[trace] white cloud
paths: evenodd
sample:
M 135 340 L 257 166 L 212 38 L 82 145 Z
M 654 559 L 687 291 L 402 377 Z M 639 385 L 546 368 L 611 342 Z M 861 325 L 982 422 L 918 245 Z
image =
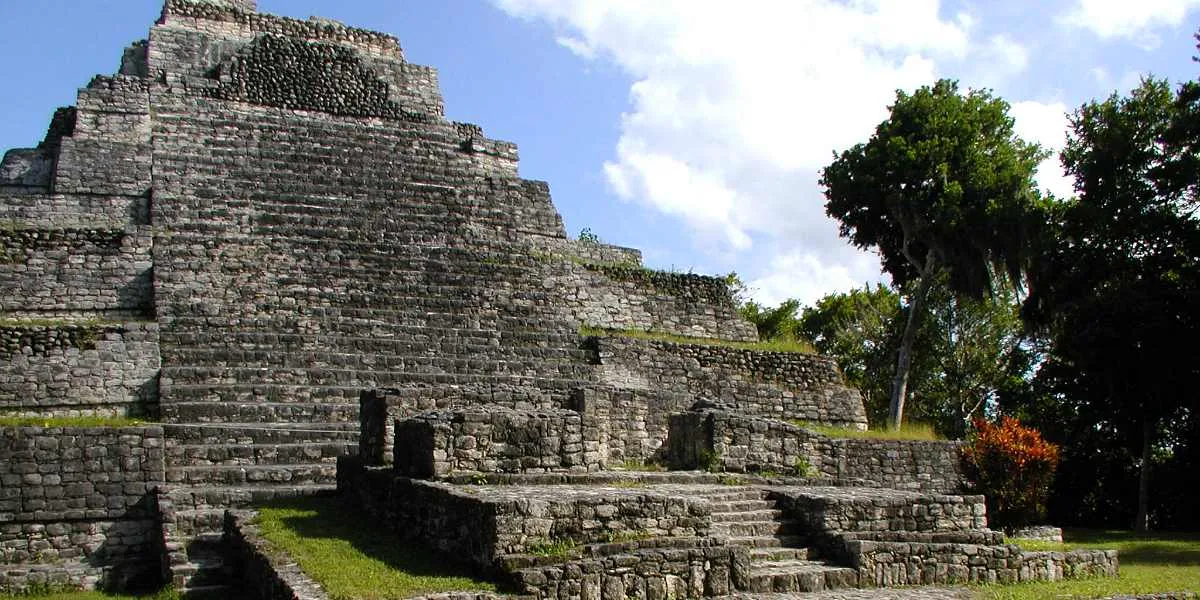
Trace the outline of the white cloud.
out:
M 1033 101 L 1025 101 L 1012 104 L 1010 114 L 1014 120 L 1014 128 L 1018 136 L 1028 141 L 1039 143 L 1042 147 L 1052 152 L 1051 156 L 1043 161 L 1039 166 L 1037 178 L 1040 187 L 1060 197 L 1068 197 L 1074 194 L 1073 180 L 1064 174 L 1058 154 L 1064 146 L 1068 127 L 1067 106 L 1061 102 L 1044 103 Z
M 617 196 L 678 218 L 698 239 L 697 245 L 716 254 L 768 247 L 798 259 L 763 260 L 778 274 L 761 280 L 784 297 L 797 295 L 784 287 L 854 286 L 877 276 L 878 260 L 851 249 L 837 236 L 837 224 L 824 215 L 824 199 L 817 184 L 819 169 L 831 161 L 833 152 L 866 140 L 884 117 L 897 89 L 910 90 L 936 80 L 939 60 L 962 61 L 973 52 L 968 35 L 976 19 L 965 13 L 941 16 L 939 0 L 762 0 L 733 3 L 723 0 L 492 0 L 511 15 L 552 23 L 561 43 L 577 54 L 610 61 L 631 76 L 630 107 L 621 122 L 621 137 L 613 159 L 603 167 L 611 189 Z M 794 269 L 820 283 L 794 281 L 778 269 Z M 1019 50 L 1010 44 L 1005 60 L 1019 63 Z M 868 267 L 842 267 L 848 261 Z M 742 268 L 748 278 L 759 275 Z
M 1160 41 L 1155 33 L 1155 28 L 1180 25 L 1190 11 L 1200 5 L 1200 0 L 1076 0 L 1074 6 L 1062 17 L 1062 21 L 1072 26 L 1089 30 L 1103 39 L 1118 38 L 1127 39 L 1143 49 L 1152 49 L 1158 46 Z
M 1018 73 L 1022 71 L 1028 66 L 1029 56 L 1025 47 L 1003 34 L 996 34 L 989 39 L 987 49 L 988 55 L 995 58 L 999 66 L 1009 73 Z
M 845 291 L 881 280 L 878 263 L 873 256 L 861 255 L 842 257 L 846 260 L 832 263 L 825 257 L 799 251 L 775 256 L 770 262 L 766 275 L 747 282 L 755 300 L 766 306 L 775 306 L 785 300 L 793 298 L 799 300 L 802 306 L 811 305 L 831 291 Z

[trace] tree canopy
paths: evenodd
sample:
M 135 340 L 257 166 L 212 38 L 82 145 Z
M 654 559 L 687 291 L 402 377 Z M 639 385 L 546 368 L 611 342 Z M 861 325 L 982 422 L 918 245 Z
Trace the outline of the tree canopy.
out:
M 1030 241 L 1037 238 L 1043 203 L 1032 180 L 1043 151 L 1015 135 L 1007 103 L 985 91 L 960 92 L 956 82 L 943 80 L 909 94 L 899 91 L 888 119 L 878 125 L 871 139 L 839 154 L 822 172 L 821 184 L 825 189 L 827 213 L 841 222 L 840 233 L 861 248 L 878 250 L 884 268 L 897 288 L 906 290 L 907 320 L 901 338 L 891 396 L 889 421 L 897 428 L 903 418 L 913 346 L 930 286 L 942 280 L 955 295 L 979 298 L 994 293 L 997 273 L 1007 273 L 1009 282 L 1019 284 L 1028 265 Z
M 1081 472 L 1096 468 L 1123 470 L 1109 461 L 1137 464 L 1138 482 L 1138 497 L 1135 524 L 1139 530 L 1149 526 L 1149 486 L 1153 466 L 1182 452 L 1195 452 L 1196 439 L 1180 433 L 1195 428 L 1195 390 L 1200 381 L 1200 352 L 1193 342 L 1200 333 L 1200 314 L 1195 307 L 1200 291 L 1200 223 L 1195 214 L 1200 173 L 1196 151 L 1200 94 L 1195 83 L 1183 85 L 1176 94 L 1165 81 L 1147 79 L 1130 94 L 1083 105 L 1071 118 L 1071 132 L 1061 160 L 1074 179 L 1078 198 L 1055 205 L 1053 224 L 1045 240 L 1024 311 L 1025 319 L 1047 337 L 1051 351 L 1039 377 L 1049 393 L 1038 408 L 1041 422 L 1057 436 L 1090 441 L 1092 448 L 1068 448 L 1065 465 L 1078 464 Z M 1084 488 L 1113 479 L 1095 474 L 1090 481 L 1071 482 Z

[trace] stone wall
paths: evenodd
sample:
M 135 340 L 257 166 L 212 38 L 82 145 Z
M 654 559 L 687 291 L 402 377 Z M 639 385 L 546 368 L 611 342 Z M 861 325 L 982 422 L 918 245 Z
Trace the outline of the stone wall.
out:
M 676 468 L 707 468 L 738 472 L 771 472 L 823 478 L 840 482 L 844 485 L 859 485 L 949 493 L 960 491 L 964 484 L 959 451 L 962 442 L 890 440 L 833 438 L 781 421 L 744 416 L 721 410 L 703 410 L 670 415 L 669 459 Z
M 594 438 L 600 453 L 609 465 L 618 465 L 624 462 L 666 464 L 665 448 L 670 415 L 687 410 L 696 400 L 691 394 L 661 390 L 626 389 L 603 386 L 590 386 L 572 390 L 568 407 L 585 415 L 585 448 Z M 588 427 L 595 427 L 596 433 L 591 436 Z
M 710 506 L 706 500 L 654 493 L 634 488 L 597 488 L 580 490 L 558 486 L 465 486 L 415 480 L 397 476 L 389 469 L 365 467 L 358 458 L 342 458 L 338 465 L 338 492 L 358 501 L 370 516 L 403 536 L 421 539 L 438 550 L 462 557 L 482 567 L 495 568 L 501 556 L 523 553 L 539 544 L 566 542 L 581 544 L 606 541 L 616 534 L 686 537 L 706 536 L 711 529 Z
M 156 324 L 144 322 L 105 323 L 96 322 L 56 325 L 14 322 L 6 324 L 0 321 L 0 414 L 51 416 L 106 415 L 143 416 L 154 413 L 157 407 L 157 377 L 159 365 L 158 329 Z
M 972 583 L 1007 584 L 1032 581 L 1052 581 L 1096 577 L 1117 577 L 1119 567 L 1116 551 L 1080 550 L 1069 552 L 1025 552 L 1013 545 L 984 546 L 968 544 L 926 543 L 856 540 L 847 542 L 847 550 L 852 559 L 852 567 L 858 571 L 860 586 L 891 587 L 907 585 L 952 585 Z
M 164 481 L 163 433 L 160 427 L 94 428 L 22 428 L 0 428 L 0 565 L 0 589 L 16 591 L 31 585 L 55 584 L 70 587 L 93 587 L 98 583 L 124 588 L 134 582 L 154 583 L 159 573 L 157 547 L 158 523 L 153 500 L 154 489 Z
M 807 354 L 759 351 L 716 345 L 689 344 L 615 336 L 592 338 L 589 342 L 599 363 L 598 370 L 601 382 L 614 387 L 647 390 L 687 390 L 694 395 L 719 402 L 741 414 L 785 420 L 798 419 L 819 423 L 860 428 L 866 428 L 866 417 L 859 392 L 845 386 L 833 359 Z
M 781 509 L 800 523 L 805 531 L 815 533 L 866 532 L 936 533 L 947 532 L 969 532 L 987 529 L 986 509 L 983 495 L 940 495 L 885 489 L 863 489 L 832 487 L 803 487 L 772 490 L 772 495 Z
M 145 312 L 152 306 L 152 242 L 149 234 L 107 229 L 0 229 L 0 311 L 45 310 L 122 310 Z
M 498 406 L 491 406 L 419 413 L 398 423 L 395 432 L 393 468 L 402 475 L 420 478 L 441 478 L 460 471 L 518 473 L 585 472 L 602 470 L 604 463 L 599 451 L 585 451 L 585 442 L 590 441 L 595 449 L 599 441 L 585 439 L 583 419 L 579 413 L 569 410 L 520 411 Z
M 610 549 L 606 553 L 541 567 L 529 567 L 517 570 L 513 576 L 520 592 L 542 598 L 569 600 L 638 598 L 648 600 L 666 600 L 678 598 L 723 597 L 744 588 L 750 577 L 749 548 L 724 545 L 721 540 L 705 539 L 701 540 L 666 540 L 660 545 L 647 544 L 624 550 Z
M 359 413 L 360 425 L 360 455 L 368 465 L 391 464 L 394 458 L 395 422 L 423 412 L 471 407 L 497 406 L 526 411 L 535 410 L 551 410 L 562 407 L 567 397 L 567 392 L 520 386 L 480 384 L 476 385 L 416 385 L 370 390 L 361 392 Z
M 648 270 L 636 264 L 617 264 L 568 261 L 565 271 L 546 278 L 560 295 L 563 306 L 571 311 L 581 325 L 616 330 L 647 330 L 684 336 L 742 341 L 758 341 L 757 329 L 738 314 L 723 278 Z

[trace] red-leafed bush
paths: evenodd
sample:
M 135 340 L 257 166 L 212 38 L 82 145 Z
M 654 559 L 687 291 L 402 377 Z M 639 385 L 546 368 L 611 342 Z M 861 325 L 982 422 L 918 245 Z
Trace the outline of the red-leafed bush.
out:
M 974 433 L 963 450 L 964 472 L 972 488 L 986 497 L 990 525 L 994 528 L 1007 529 L 1044 522 L 1048 494 L 1059 459 L 1059 447 L 1044 440 L 1038 431 L 1021 425 L 1017 419 L 1005 416 L 996 424 L 980 418 L 974 420 Z

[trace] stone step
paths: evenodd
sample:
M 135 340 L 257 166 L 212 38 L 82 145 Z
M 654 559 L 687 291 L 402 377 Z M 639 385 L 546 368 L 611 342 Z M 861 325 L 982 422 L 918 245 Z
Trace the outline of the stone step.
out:
M 804 536 L 796 535 L 779 535 L 777 536 L 728 536 L 727 540 L 730 545 L 742 546 L 752 548 L 794 548 L 805 547 L 808 540 Z
M 772 510 L 776 507 L 776 502 L 771 500 L 741 500 L 739 501 L 726 501 L 710 502 L 711 510 L 714 515 L 718 514 L 750 512 Z
M 584 352 L 576 348 L 549 346 L 516 346 L 457 344 L 449 340 L 423 347 L 420 342 L 385 342 L 376 347 L 373 341 L 365 339 L 357 345 L 357 352 L 342 351 L 351 348 L 323 347 L 289 347 L 285 346 L 249 348 L 235 346 L 207 347 L 174 347 L 165 352 L 161 360 L 178 374 L 198 367 L 210 370 L 228 365 L 243 368 L 357 370 L 367 365 L 382 371 L 404 371 L 416 368 L 425 369 L 436 366 L 446 369 L 456 368 L 468 356 L 493 371 L 503 371 L 505 365 L 517 364 L 522 366 L 535 362 L 545 362 L 549 368 L 555 368 L 555 362 L 572 361 L 582 366 Z
M 168 468 L 179 466 L 195 466 L 272 465 L 318 463 L 335 463 L 340 456 L 357 455 L 358 443 L 345 441 L 333 442 L 223 444 L 178 445 L 168 441 L 165 446 L 165 461 Z
M 778 520 L 783 517 L 784 511 L 777 509 L 760 509 L 756 510 L 732 511 L 719 511 L 713 510 L 711 514 L 711 519 L 713 523 L 726 523 L 750 521 L 769 521 Z
M 755 547 L 750 549 L 750 557 L 753 562 L 782 561 L 798 561 L 810 560 L 814 554 L 810 548 L 804 547 L 800 548 L 788 547 L 771 547 L 765 548 Z
M 339 369 L 316 366 L 309 368 L 234 366 L 169 366 L 162 369 L 159 382 L 165 387 L 174 385 L 231 384 L 288 385 L 306 385 L 326 387 L 357 387 L 364 389 L 387 387 L 394 382 L 410 381 L 419 376 L 472 374 L 499 377 L 559 377 L 582 374 L 583 366 L 574 364 L 561 364 L 540 360 L 481 360 L 464 356 L 454 357 L 433 357 L 416 359 L 402 369 Z
M 699 495 L 714 503 L 727 502 L 760 501 L 765 500 L 767 492 L 763 490 L 753 488 L 731 487 L 730 488 L 716 491 L 702 491 Z
M 228 508 L 238 509 L 261 505 L 268 502 L 284 499 L 320 495 L 331 495 L 336 493 L 336 484 L 310 484 L 308 485 L 265 485 L 243 486 L 179 486 L 169 488 L 167 493 L 176 512 L 191 511 L 196 513 L 214 510 L 221 514 Z
M 167 449 L 173 446 L 208 445 L 293 444 L 357 443 L 359 435 L 359 423 L 301 424 L 276 423 L 272 424 L 251 423 L 207 424 L 163 424 Z
M 760 593 L 778 593 L 817 592 L 858 587 L 857 572 L 853 569 L 834 566 L 822 562 L 802 560 L 787 560 L 752 563 L 749 587 L 749 592 Z
M 215 533 L 223 531 L 225 508 L 214 508 L 180 509 L 174 510 L 174 518 L 169 527 L 172 531 L 172 538 L 186 547 L 187 541 L 199 535 Z
M 290 422 L 317 423 L 358 423 L 358 403 L 345 398 L 345 403 L 332 403 L 316 401 L 276 403 L 272 402 L 235 404 L 215 402 L 177 402 L 168 394 L 163 394 L 167 401 L 160 404 L 160 412 L 164 421 L 186 423 L 267 423 Z
M 295 485 L 336 484 L 336 464 L 324 463 L 315 464 L 206 466 L 170 467 L 166 468 L 166 480 L 168 484 L 232 486 L 265 484 L 266 485 Z
M 221 533 L 214 532 L 197 535 L 187 543 L 186 557 L 188 562 L 171 566 L 172 582 L 176 589 L 198 589 L 230 585 L 235 575 L 234 565 L 226 564 Z
M 790 521 L 741 521 L 735 522 L 713 523 L 713 534 L 734 538 L 764 536 L 797 535 L 802 531 L 798 523 Z

